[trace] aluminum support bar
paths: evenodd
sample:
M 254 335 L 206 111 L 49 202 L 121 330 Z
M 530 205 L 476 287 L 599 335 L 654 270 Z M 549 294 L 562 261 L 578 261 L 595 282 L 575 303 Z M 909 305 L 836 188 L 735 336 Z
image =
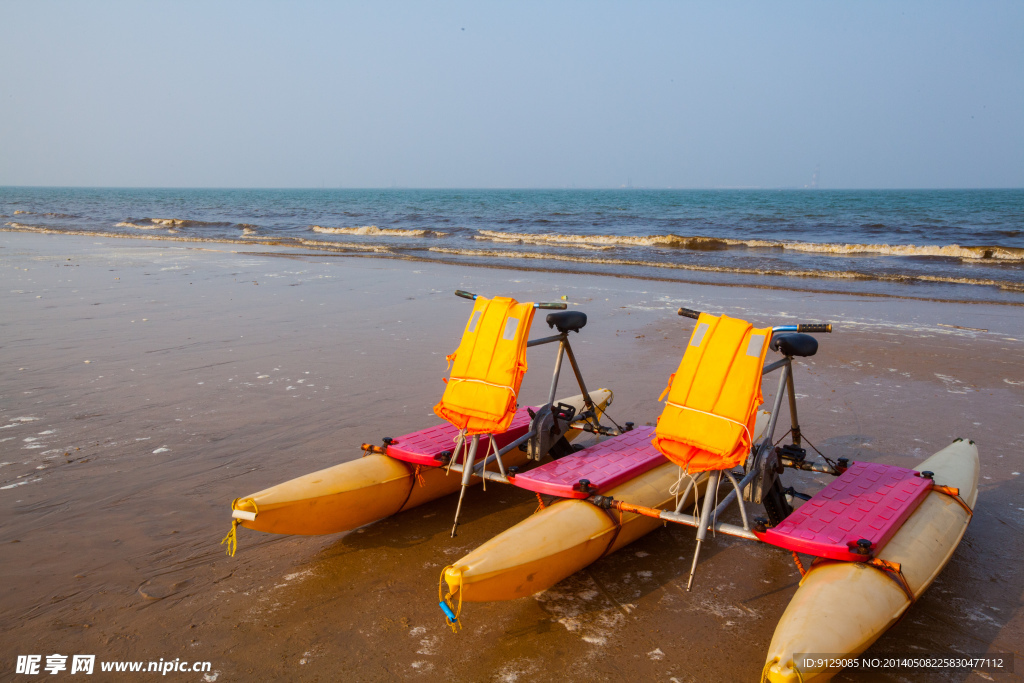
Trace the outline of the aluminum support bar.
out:
M 798 419 L 792 366 L 790 363 L 786 377 L 787 380 L 786 385 L 791 416 L 791 425 L 793 437 L 793 442 L 798 448 L 801 444 L 801 434 Z
M 476 454 L 479 445 L 480 435 L 474 435 L 472 441 L 465 459 L 465 465 L 462 469 L 462 480 L 459 497 L 451 534 L 451 537 L 455 537 L 464 496 L 466 489 L 470 484 L 471 472 Z
M 497 452 L 498 455 L 504 455 L 514 449 L 526 442 L 535 435 L 535 431 L 529 431 L 521 437 L 508 444 Z M 489 457 L 487 461 L 491 461 Z
M 590 396 L 570 345 L 566 337 L 563 345 L 583 396 L 585 407 L 590 410 L 594 410 L 595 406 Z M 555 399 L 552 397 L 552 401 Z
M 719 504 L 715 509 L 714 514 L 715 518 L 720 515 L 737 496 L 735 487 Z M 738 487 L 741 492 L 755 477 L 758 471 L 752 470 L 739 482 Z M 726 475 L 732 478 L 730 473 Z
M 693 527 L 700 528 L 701 524 L 700 519 L 694 515 L 636 505 L 598 495 L 590 498 L 589 502 L 603 509 L 613 509 L 621 512 L 634 514 Z M 715 532 L 752 540 L 759 540 L 753 532 L 731 524 L 718 522 L 712 527 Z
M 549 406 L 553 406 L 563 358 L 566 345 L 565 340 L 560 338 L 559 348 L 557 356 L 547 403 Z
M 773 442 L 773 437 L 778 418 L 783 396 L 785 391 L 788 374 L 790 370 L 789 365 L 789 358 L 783 360 L 785 366 L 781 375 L 768 426 L 766 435 L 766 439 L 769 445 Z
M 733 485 L 733 491 L 731 492 L 737 495 L 738 506 L 740 510 L 744 530 L 749 530 L 750 526 L 745 508 L 744 501 L 738 496 L 741 490 L 732 472 L 727 470 L 723 472 L 725 475 Z M 715 518 L 717 518 L 718 510 L 716 509 L 715 514 Z
M 712 507 L 714 494 L 717 490 L 721 478 L 719 471 L 712 471 L 709 476 L 709 482 L 706 489 L 700 519 L 697 526 L 696 544 L 692 563 L 686 589 L 690 591 L 694 579 L 702 542 L 705 540 L 709 523 L 714 525 L 714 520 Z
M 507 477 L 492 471 L 486 471 L 482 472 L 474 471 L 472 476 L 486 479 L 490 481 L 494 481 L 505 484 L 511 484 L 511 481 Z M 464 472 L 463 466 L 460 464 L 452 464 L 452 470 L 460 473 Z
M 715 524 L 713 528 L 716 533 L 721 533 L 750 540 L 759 540 L 753 532 L 728 523 L 720 522 Z M 659 518 L 663 520 L 693 527 L 699 527 L 699 521 L 692 515 L 674 512 L 666 510 L 662 512 Z
M 562 334 L 552 336 L 528 341 L 527 344 L 527 349 L 536 346 L 563 340 L 564 335 Z

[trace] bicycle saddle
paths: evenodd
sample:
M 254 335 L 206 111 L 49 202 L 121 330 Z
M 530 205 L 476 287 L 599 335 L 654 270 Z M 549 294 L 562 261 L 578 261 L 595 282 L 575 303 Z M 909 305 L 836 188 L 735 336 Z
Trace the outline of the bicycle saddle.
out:
M 818 348 L 818 343 L 815 337 L 809 335 L 796 333 L 789 333 L 774 336 L 769 345 L 772 350 L 781 352 L 783 355 L 791 357 L 794 356 L 807 357 L 815 355 Z
M 557 328 L 560 333 L 565 333 L 569 331 L 575 331 L 577 332 L 586 325 L 587 319 L 586 314 L 580 311 L 561 311 L 546 315 L 546 321 L 549 327 Z

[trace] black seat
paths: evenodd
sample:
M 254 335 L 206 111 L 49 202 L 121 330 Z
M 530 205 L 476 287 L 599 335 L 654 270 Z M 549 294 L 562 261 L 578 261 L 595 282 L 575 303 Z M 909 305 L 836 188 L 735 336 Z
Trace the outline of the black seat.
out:
M 810 335 L 795 333 L 788 333 L 773 337 L 770 343 L 770 348 L 775 351 L 779 351 L 786 356 L 793 356 L 808 357 L 816 354 L 818 347 L 818 342 L 816 338 Z
M 587 315 L 580 311 L 559 311 L 547 315 L 546 320 L 549 327 L 557 328 L 560 333 L 571 331 L 577 332 L 587 324 Z

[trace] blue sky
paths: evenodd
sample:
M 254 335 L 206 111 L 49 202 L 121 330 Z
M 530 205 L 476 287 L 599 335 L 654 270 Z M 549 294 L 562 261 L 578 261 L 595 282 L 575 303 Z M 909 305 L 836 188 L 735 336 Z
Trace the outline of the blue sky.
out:
M 604 187 L 781 187 L 806 185 L 819 164 L 822 188 L 1023 187 L 1024 178 L 1024 2 L 797 2 L 237 3 L 225 2 L 105 3 L 4 2 L 0 6 L 0 185 L 288 187 Z

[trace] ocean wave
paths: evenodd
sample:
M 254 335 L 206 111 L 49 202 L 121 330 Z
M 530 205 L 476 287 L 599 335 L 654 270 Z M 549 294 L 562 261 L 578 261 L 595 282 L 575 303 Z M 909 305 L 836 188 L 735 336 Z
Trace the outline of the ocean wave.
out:
M 114 227 L 124 227 L 140 229 L 144 230 L 157 229 L 164 229 L 165 226 L 154 224 L 137 224 L 132 222 L 126 221 L 116 223 Z
M 789 250 L 838 255 L 875 254 L 891 256 L 909 256 L 950 257 L 965 260 L 985 260 L 1024 261 L 1024 248 L 992 246 L 930 245 L 849 244 L 837 243 L 802 243 L 780 242 L 776 245 Z
M 132 219 L 130 218 L 122 222 L 115 224 L 115 227 L 128 227 L 140 229 L 178 228 L 187 227 L 222 227 L 234 225 L 230 222 L 216 221 L 204 221 L 188 219 L 166 218 L 152 218 Z
M 55 212 L 45 212 L 41 213 L 25 210 L 15 210 L 12 215 L 36 215 L 44 217 L 63 219 L 67 219 L 78 218 L 78 215 Z
M 893 256 L 913 256 L 948 257 L 970 260 L 1024 261 L 1024 248 L 995 246 L 929 245 L 853 244 L 839 243 L 818 243 L 781 240 L 718 238 L 699 236 L 682 236 L 673 234 L 642 236 L 545 234 L 504 232 L 488 230 L 480 230 L 476 238 L 500 242 L 517 242 L 533 244 L 551 244 L 582 248 L 597 246 L 604 247 L 657 247 L 704 251 L 717 251 L 732 248 L 773 248 L 810 253 L 840 256 L 870 254 Z
M 519 243 L 524 244 L 547 245 L 554 243 L 559 244 L 560 242 L 544 238 L 549 237 L 568 237 L 563 235 L 555 236 L 533 236 L 525 234 L 510 234 L 484 230 L 479 234 L 474 236 L 474 239 L 490 241 L 501 243 Z M 574 248 L 601 251 L 613 250 L 616 247 L 609 245 L 595 245 L 581 242 L 570 244 Z
M 554 252 L 537 252 L 497 249 L 490 250 L 431 247 L 423 251 L 439 254 L 500 259 L 510 261 L 523 259 L 552 260 L 595 266 L 608 265 L 742 275 L 894 282 L 901 283 L 936 283 L 993 287 L 1007 291 L 1024 293 L 1024 283 L 988 279 L 933 275 L 921 275 L 806 269 L 748 268 L 704 265 L 577 255 Z M 127 233 L 96 230 L 77 230 L 31 225 L 11 221 L 3 224 L 8 231 L 168 241 L 296 247 L 351 255 L 362 254 L 428 260 L 421 256 L 414 256 L 404 249 L 396 251 L 383 244 L 364 244 L 310 239 L 298 237 L 281 237 L 242 235 L 249 239 L 238 239 L 184 235 Z
M 16 222 L 7 222 L 3 225 L 8 231 L 66 235 L 166 241 L 229 244 L 277 246 L 291 247 L 298 246 L 312 249 L 342 253 L 350 251 L 394 255 L 394 252 L 384 245 L 373 245 L 312 240 L 295 237 L 263 237 L 251 241 L 239 239 L 193 236 L 170 236 L 166 234 L 137 234 L 95 230 L 78 230 L 28 225 Z
M 723 266 L 713 266 L 627 259 L 576 256 L 545 252 L 525 252 L 506 250 L 483 250 L 431 247 L 427 251 L 464 256 L 510 259 L 530 259 L 553 260 L 587 264 L 645 267 L 744 275 L 858 280 L 912 283 L 917 282 L 929 282 L 983 286 L 990 286 L 1009 291 L 1024 292 L 1024 283 L 985 279 L 925 275 L 879 274 L 850 271 L 799 269 L 746 268 Z
M 594 246 L 608 248 L 624 246 L 672 247 L 696 250 L 720 250 L 741 244 L 741 240 L 734 240 L 696 236 L 692 237 L 684 237 L 676 235 L 629 236 L 615 235 L 580 235 L 556 234 L 517 233 L 488 230 L 480 230 L 477 239 L 484 239 L 502 242 L 518 242 L 534 244 L 552 244 L 579 247 Z
M 310 229 L 314 232 L 325 234 L 333 234 L 390 237 L 420 237 L 431 236 L 442 237 L 449 233 L 425 229 L 411 229 L 380 228 L 375 225 L 356 227 L 328 227 L 313 225 Z

